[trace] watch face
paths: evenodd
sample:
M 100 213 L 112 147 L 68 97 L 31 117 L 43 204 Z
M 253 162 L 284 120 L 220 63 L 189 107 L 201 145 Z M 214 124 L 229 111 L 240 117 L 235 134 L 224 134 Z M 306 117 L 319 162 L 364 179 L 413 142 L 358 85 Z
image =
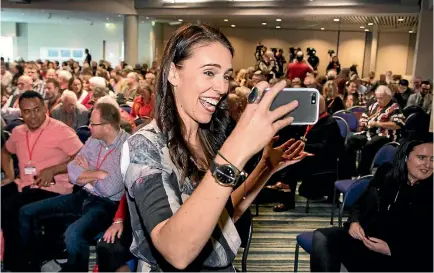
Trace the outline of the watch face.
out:
M 215 176 L 219 181 L 220 182 L 224 184 L 233 184 L 235 181 L 235 172 L 233 168 L 227 165 L 222 165 L 218 167 L 215 172 Z

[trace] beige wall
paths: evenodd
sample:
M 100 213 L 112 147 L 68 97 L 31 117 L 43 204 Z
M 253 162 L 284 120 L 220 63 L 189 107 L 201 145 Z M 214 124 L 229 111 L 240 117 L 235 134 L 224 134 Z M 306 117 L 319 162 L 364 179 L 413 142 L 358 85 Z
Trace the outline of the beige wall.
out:
M 363 70 L 363 65 L 365 49 L 365 39 L 366 33 L 362 32 L 341 32 L 340 36 L 339 51 L 339 59 L 342 67 L 349 67 L 356 63 L 359 72 L 361 74 Z
M 274 47 L 283 49 L 286 58 L 288 58 L 290 47 L 299 47 L 305 52 L 307 47 L 312 47 L 316 49 L 318 58 L 320 58 L 319 71 L 324 73 L 329 61 L 328 50 L 332 49 L 336 51 L 337 36 L 337 32 L 319 31 L 287 30 L 253 29 L 223 28 L 222 31 L 229 39 L 235 48 L 234 69 L 236 70 L 250 66 L 254 66 L 255 62 L 254 54 L 256 46 L 259 40 L 270 49 Z
M 326 52 L 330 49 L 337 50 L 337 32 L 333 31 L 324 31 L 261 29 L 222 28 L 221 30 L 228 38 L 235 49 L 235 55 L 233 65 L 235 70 L 255 65 L 254 51 L 259 40 L 270 49 L 274 47 L 284 49 L 285 58 L 288 58 L 289 50 L 290 47 L 300 47 L 305 51 L 307 47 L 313 47 L 317 50 L 317 54 L 320 59 L 319 72 L 324 75 L 329 60 L 329 56 Z M 379 38 L 377 56 L 377 64 L 376 69 L 377 75 L 386 73 L 384 71 L 391 70 L 395 74 L 407 75 L 407 66 L 413 62 L 408 60 L 411 58 L 414 44 L 409 42 L 409 33 L 379 33 Z M 342 67 L 348 67 L 354 64 L 358 64 L 358 72 L 362 74 L 364 61 L 366 32 L 341 32 L 340 36 L 339 57 Z M 164 45 L 166 45 L 173 31 L 180 26 L 170 26 L 164 25 Z
M 337 32 L 319 31 L 286 30 L 254 29 L 228 28 L 222 28 L 221 30 L 228 38 L 232 44 L 235 50 L 235 55 L 233 65 L 235 70 L 255 65 L 254 51 L 259 40 L 270 49 L 274 47 L 283 49 L 287 60 L 290 47 L 301 47 L 305 51 L 307 47 L 313 47 L 317 50 L 317 54 L 320 59 L 319 71 L 324 73 L 329 61 L 328 50 L 332 49 L 336 51 L 337 36 Z M 166 45 L 172 33 L 178 26 L 175 27 L 164 25 L 164 45 Z M 363 47 L 360 49 L 363 51 Z
M 393 74 L 397 74 L 406 75 L 407 69 L 407 65 L 409 46 L 409 33 L 388 33 L 380 32 L 379 35 L 378 47 L 377 60 L 377 66 L 376 68 L 377 74 L 383 74 L 387 71 L 391 70 Z

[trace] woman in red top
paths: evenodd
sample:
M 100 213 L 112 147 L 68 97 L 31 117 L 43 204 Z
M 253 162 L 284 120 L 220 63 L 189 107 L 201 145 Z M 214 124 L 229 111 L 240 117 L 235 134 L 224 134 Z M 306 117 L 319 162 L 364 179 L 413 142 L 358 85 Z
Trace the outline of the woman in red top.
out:
M 133 103 L 130 115 L 134 118 L 138 118 L 142 120 L 146 123 L 150 122 L 153 118 L 154 114 L 154 105 L 155 97 L 152 91 L 152 87 L 149 85 L 141 85 L 137 90 L 137 95 Z

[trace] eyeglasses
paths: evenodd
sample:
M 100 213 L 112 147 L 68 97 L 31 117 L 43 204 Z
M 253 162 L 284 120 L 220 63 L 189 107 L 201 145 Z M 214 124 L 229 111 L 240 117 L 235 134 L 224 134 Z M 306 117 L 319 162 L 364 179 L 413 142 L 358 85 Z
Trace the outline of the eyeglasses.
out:
M 108 123 L 94 123 L 90 122 L 89 125 L 90 127 L 99 126 L 105 125 Z

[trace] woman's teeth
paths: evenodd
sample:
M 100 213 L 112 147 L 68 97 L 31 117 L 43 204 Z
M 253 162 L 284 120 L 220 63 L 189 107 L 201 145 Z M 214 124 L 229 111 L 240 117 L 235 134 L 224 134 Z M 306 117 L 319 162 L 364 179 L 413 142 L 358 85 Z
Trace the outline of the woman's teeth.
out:
M 200 100 L 209 104 L 213 106 L 216 106 L 218 104 L 219 100 L 214 99 L 210 98 L 200 98 Z

